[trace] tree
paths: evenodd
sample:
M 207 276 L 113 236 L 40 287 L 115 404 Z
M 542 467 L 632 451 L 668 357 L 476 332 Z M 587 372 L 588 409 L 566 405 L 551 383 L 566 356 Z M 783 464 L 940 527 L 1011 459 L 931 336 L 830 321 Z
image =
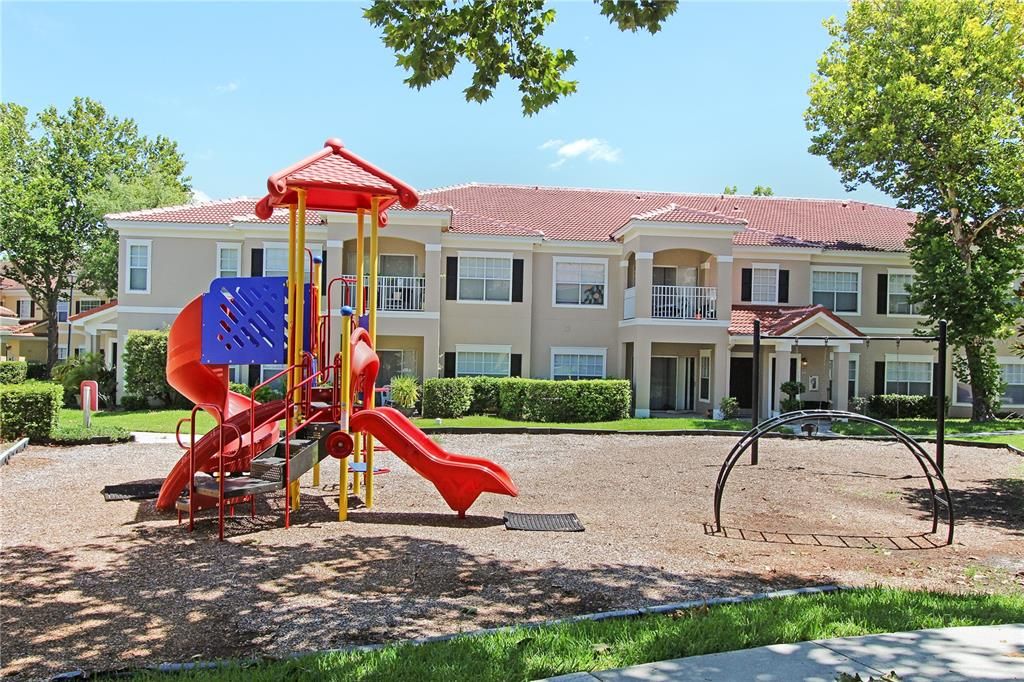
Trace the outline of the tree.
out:
M 868 183 L 896 199 L 900 206 L 920 211 L 908 244 L 917 273 L 911 299 L 920 303 L 930 328 L 942 317 L 950 321 L 950 344 L 965 356 L 957 372 L 972 385 L 974 420 L 992 419 L 1001 391 L 993 339 L 1008 336 L 1020 307 L 1006 303 L 1012 300 L 1009 282 L 996 271 L 1002 267 L 1019 276 L 1022 267 L 1012 247 L 1021 243 L 1024 220 L 1024 54 L 1024 5 L 1014 0 L 865 0 L 852 4 L 844 24 L 833 19 L 824 23 L 833 41 L 821 58 L 809 92 L 810 105 L 804 117 L 812 135 L 811 152 L 826 157 L 849 190 Z
M 556 19 L 556 10 L 546 7 L 545 0 L 375 0 L 363 14 L 371 24 L 382 30 L 382 40 L 396 55 L 396 63 L 410 73 L 404 83 L 417 89 L 450 77 L 460 60 L 468 61 L 474 70 L 470 85 L 463 90 L 467 101 L 482 102 L 489 100 L 503 75 L 518 83 L 524 115 L 532 115 L 576 91 L 578 82 L 564 77 L 577 60 L 572 50 L 553 49 L 542 43 L 545 31 Z M 595 0 L 603 14 L 622 31 L 657 33 L 665 20 L 678 8 L 678 0 Z
M 723 195 L 736 195 L 738 191 L 736 184 L 731 186 L 727 185 L 723 190 Z
M 773 196 L 774 194 L 773 190 L 770 186 L 764 185 L 756 185 L 752 192 L 753 196 Z
M 0 103 L 0 248 L 9 258 L 9 275 L 21 282 L 42 311 L 48 323 L 48 369 L 57 360 L 57 304 L 69 284 L 69 275 L 80 271 L 89 253 L 101 248 L 110 234 L 97 211 L 104 193 L 117 191 L 116 182 L 133 183 L 154 174 L 174 181 L 181 190 L 187 190 L 189 179 L 183 176 L 185 163 L 174 142 L 162 137 L 151 140 L 139 134 L 135 121 L 109 116 L 101 104 L 87 98 L 76 98 L 65 113 L 52 106 L 40 112 L 35 122 L 29 125 L 27 108 L 11 103 Z

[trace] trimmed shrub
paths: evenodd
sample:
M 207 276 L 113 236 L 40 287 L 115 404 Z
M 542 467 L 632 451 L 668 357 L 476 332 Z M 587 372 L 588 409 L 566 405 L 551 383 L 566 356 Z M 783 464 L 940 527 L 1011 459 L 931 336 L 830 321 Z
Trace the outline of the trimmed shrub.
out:
M 424 417 L 431 418 L 456 418 L 466 415 L 469 411 L 472 404 L 473 389 L 469 381 L 464 378 L 437 378 L 426 380 L 423 385 L 422 409 Z
M 557 422 L 573 423 L 609 421 L 627 418 L 630 405 L 630 383 L 626 380 L 577 380 L 561 381 L 513 378 L 501 380 L 499 387 L 499 417 L 520 421 Z
M 871 396 L 868 401 L 868 414 L 881 419 L 906 418 L 936 418 L 937 406 L 935 397 L 931 395 L 880 394 Z M 949 408 L 949 401 L 947 398 L 946 405 L 947 413 Z
M 719 408 L 722 415 L 722 419 L 727 420 L 733 419 L 737 417 L 739 413 L 739 403 L 737 398 L 730 396 L 725 396 L 721 399 Z
M 232 392 L 247 396 L 247 397 L 251 395 L 251 387 L 244 383 L 240 383 L 230 382 L 229 385 L 229 390 Z
M 99 425 L 95 423 L 87 429 L 83 424 L 59 425 L 52 430 L 48 440 L 53 443 L 63 445 L 71 445 L 91 443 L 115 443 L 132 441 L 132 436 L 129 430 L 121 426 L 113 425 Z
M 63 399 L 63 389 L 60 384 L 49 382 L 29 381 L 21 384 L 11 384 L 0 386 L 0 438 L 12 440 L 26 436 L 33 440 L 46 440 L 58 423 L 58 419 Z
M 0 384 L 19 384 L 26 381 L 28 370 L 28 364 L 23 361 L 0 361 Z
M 136 331 L 129 332 L 124 348 L 123 359 L 125 370 L 125 397 L 130 396 L 143 399 L 155 399 L 165 406 L 175 404 L 184 405 L 188 402 L 168 385 L 166 378 L 166 369 L 168 333 L 164 331 Z
M 27 379 L 34 380 L 46 380 L 50 379 L 50 375 L 46 367 L 46 363 L 31 361 L 27 361 Z
M 139 396 L 125 395 L 121 401 L 121 407 L 127 411 L 141 411 L 150 409 L 150 402 L 148 398 Z
M 472 401 L 468 413 L 473 415 L 492 414 L 497 414 L 499 410 L 499 391 L 501 383 L 507 379 L 485 376 L 466 377 L 461 380 L 468 382 L 472 390 Z

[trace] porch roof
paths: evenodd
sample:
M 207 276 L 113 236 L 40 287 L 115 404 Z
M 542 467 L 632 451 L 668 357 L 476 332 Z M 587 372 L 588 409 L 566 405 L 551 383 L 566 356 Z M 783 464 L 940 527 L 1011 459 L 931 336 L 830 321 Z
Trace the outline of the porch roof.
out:
M 860 330 L 823 305 L 805 306 L 733 305 L 731 319 L 728 331 L 731 336 L 753 336 L 754 321 L 760 318 L 762 336 L 781 336 L 820 316 L 824 317 L 848 332 L 849 336 L 858 337 L 865 336 Z

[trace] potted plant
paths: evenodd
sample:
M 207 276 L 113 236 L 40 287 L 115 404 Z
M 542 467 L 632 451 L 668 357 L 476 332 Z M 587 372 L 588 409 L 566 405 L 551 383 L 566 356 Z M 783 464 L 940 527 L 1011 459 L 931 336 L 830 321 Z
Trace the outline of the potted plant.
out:
M 806 391 L 806 387 L 801 382 L 795 381 L 787 381 L 780 386 L 780 391 L 788 396 L 781 401 L 781 409 L 783 413 L 797 411 L 802 408 L 802 401 L 797 397 L 802 393 Z
M 417 378 L 411 375 L 402 375 L 393 378 L 390 383 L 390 398 L 392 403 L 401 413 L 407 417 L 412 416 L 417 402 L 420 396 L 420 385 Z

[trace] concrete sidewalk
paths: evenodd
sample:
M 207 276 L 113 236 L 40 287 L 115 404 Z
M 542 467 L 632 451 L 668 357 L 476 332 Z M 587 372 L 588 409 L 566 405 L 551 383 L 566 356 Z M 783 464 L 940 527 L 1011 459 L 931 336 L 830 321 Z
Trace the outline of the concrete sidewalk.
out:
M 684 658 L 613 670 L 559 676 L 550 680 L 561 682 L 624 682 L 633 680 L 687 682 L 834 682 L 840 673 L 859 674 L 863 680 L 895 671 L 902 682 L 931 682 L 1024 680 L 1024 624 L 950 628 L 776 645 L 744 650 Z

